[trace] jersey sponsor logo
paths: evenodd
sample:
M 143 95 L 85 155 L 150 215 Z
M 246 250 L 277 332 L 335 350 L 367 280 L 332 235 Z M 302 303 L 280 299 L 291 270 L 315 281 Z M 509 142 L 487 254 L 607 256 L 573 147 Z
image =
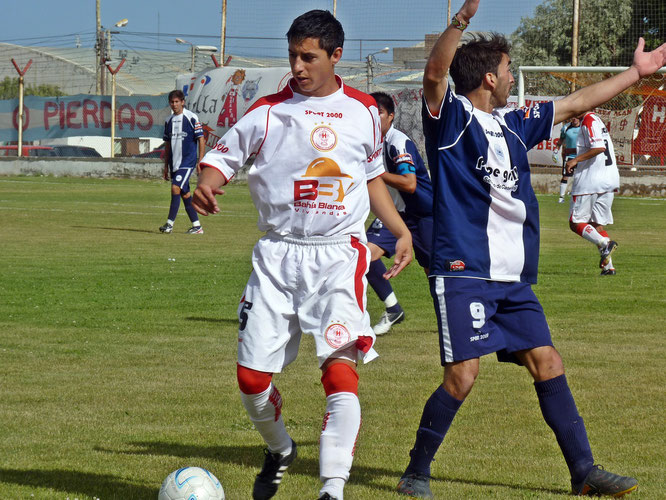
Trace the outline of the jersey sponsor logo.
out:
M 296 212 L 315 215 L 347 215 L 346 208 L 343 203 L 346 192 L 353 186 L 354 182 L 350 180 L 351 176 L 341 172 L 339 165 L 334 160 L 324 157 L 313 160 L 307 168 L 305 173 L 302 177 L 307 179 L 294 181 L 294 205 Z
M 326 330 L 324 336 L 327 343 L 330 346 L 337 349 L 345 345 L 350 342 L 351 336 L 349 332 L 345 326 L 339 323 L 334 323 L 329 326 Z
M 330 124 L 325 125 L 321 123 L 312 130 L 310 139 L 313 147 L 319 151 L 326 152 L 333 150 L 336 146 L 338 141 L 335 131 L 331 128 Z
M 518 190 L 518 171 L 516 166 L 514 166 L 509 170 L 496 167 L 494 168 L 487 165 L 487 161 L 482 155 L 477 159 L 476 170 L 480 170 L 486 173 L 483 178 L 486 183 L 497 189 L 508 190 L 514 192 Z
M 466 266 L 465 265 L 464 261 L 460 260 L 461 259 L 457 259 L 452 261 L 448 260 L 445 261 L 445 265 L 447 270 L 453 272 L 459 272 L 464 271 Z
M 221 143 L 219 143 L 215 145 L 214 149 L 222 153 L 227 153 L 229 150 L 229 148 L 225 145 Z
M 381 144 L 380 146 L 372 155 L 367 158 L 367 162 L 370 163 L 371 163 L 381 154 L 383 154 L 383 147 Z

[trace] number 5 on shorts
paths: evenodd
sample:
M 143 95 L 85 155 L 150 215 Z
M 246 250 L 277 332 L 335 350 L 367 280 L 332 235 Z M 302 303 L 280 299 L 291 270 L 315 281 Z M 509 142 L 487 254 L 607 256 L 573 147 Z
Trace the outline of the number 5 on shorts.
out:
M 239 314 L 239 322 L 240 320 L 239 329 L 241 331 L 245 329 L 247 324 L 248 316 L 246 310 L 250 310 L 252 307 L 252 303 L 247 301 L 245 301 Z

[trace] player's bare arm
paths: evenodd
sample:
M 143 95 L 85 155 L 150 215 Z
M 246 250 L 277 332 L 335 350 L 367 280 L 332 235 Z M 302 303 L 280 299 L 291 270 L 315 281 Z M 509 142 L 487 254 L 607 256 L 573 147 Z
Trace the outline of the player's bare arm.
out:
M 204 166 L 201 170 L 198 181 L 198 185 L 193 194 L 193 205 L 196 211 L 200 214 L 206 216 L 210 214 L 214 214 L 219 213 L 220 209 L 215 196 L 224 194 L 220 187 L 226 184 L 226 179 L 221 172 L 214 168 Z
M 580 155 L 567 161 L 566 165 L 566 169 L 567 173 L 572 173 L 577 164 L 584 161 L 592 158 L 596 156 L 605 152 L 605 148 L 593 148 Z
M 169 180 L 169 162 L 171 154 L 171 149 L 170 144 L 169 142 L 165 142 L 164 147 L 164 165 L 163 176 L 164 180 Z
M 203 158 L 205 154 L 205 140 L 203 136 L 201 136 L 198 140 L 198 157 L 196 167 L 197 174 L 201 174 L 201 168 L 200 163 Z
M 431 52 L 424 71 L 423 86 L 424 94 L 428 107 L 433 114 L 437 114 L 447 89 L 447 74 L 463 32 L 451 24 L 447 28 L 438 39 Z M 480 0 L 466 0 L 455 16 L 463 24 L 468 24 L 477 11 Z
M 632 65 L 626 70 L 612 77 L 581 89 L 560 100 L 555 101 L 554 108 L 555 112 L 554 123 L 559 123 L 594 108 L 611 99 L 637 82 L 643 77 L 651 75 L 666 65 L 666 43 L 651 52 L 644 52 L 645 41 L 641 36 L 635 51 Z
M 414 193 L 417 186 L 417 180 L 416 175 L 412 173 L 404 174 L 395 174 L 387 172 L 382 175 L 382 179 L 384 180 L 385 184 L 403 192 Z
M 398 213 L 392 200 L 381 177 L 377 177 L 367 183 L 370 202 L 371 210 L 384 224 L 397 239 L 394 260 L 394 264 L 384 275 L 384 279 L 389 279 L 399 274 L 412 260 L 412 242 L 411 233 Z

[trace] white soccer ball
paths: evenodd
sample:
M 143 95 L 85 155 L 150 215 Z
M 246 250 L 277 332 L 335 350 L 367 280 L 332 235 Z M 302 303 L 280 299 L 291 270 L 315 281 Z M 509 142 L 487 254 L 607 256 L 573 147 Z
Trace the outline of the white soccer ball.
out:
M 210 472 L 204 468 L 196 467 L 185 467 L 172 472 L 166 478 L 162 484 L 158 496 L 158 500 L 224 500 L 225 496 L 223 488 L 219 480 Z

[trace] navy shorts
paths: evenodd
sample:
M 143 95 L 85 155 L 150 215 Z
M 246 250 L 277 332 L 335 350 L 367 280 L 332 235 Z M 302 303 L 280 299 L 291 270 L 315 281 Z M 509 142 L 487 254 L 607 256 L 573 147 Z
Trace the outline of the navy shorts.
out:
M 553 345 L 543 309 L 533 291 L 531 285 L 526 283 L 489 281 L 481 279 L 435 276 L 430 278 L 430 287 L 438 320 L 440 351 L 442 365 L 453 362 L 476 358 L 495 352 L 499 361 L 520 363 L 513 353 L 537 347 Z
M 433 221 L 432 217 L 419 217 L 403 213 L 399 213 L 412 235 L 412 242 L 416 258 L 420 265 L 425 269 L 429 269 L 430 265 L 430 253 L 432 242 L 432 235 Z M 377 217 L 366 231 L 368 243 L 372 243 L 384 250 L 385 256 L 390 257 L 395 254 L 395 248 L 397 240 L 389 230 L 383 224 Z
M 181 194 L 185 194 L 190 192 L 189 180 L 195 168 L 181 168 L 172 173 L 171 178 L 172 184 L 177 186 L 181 189 Z

